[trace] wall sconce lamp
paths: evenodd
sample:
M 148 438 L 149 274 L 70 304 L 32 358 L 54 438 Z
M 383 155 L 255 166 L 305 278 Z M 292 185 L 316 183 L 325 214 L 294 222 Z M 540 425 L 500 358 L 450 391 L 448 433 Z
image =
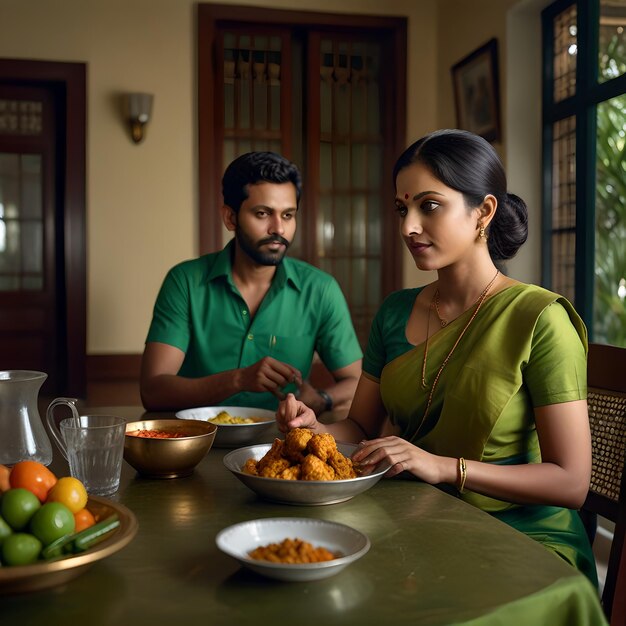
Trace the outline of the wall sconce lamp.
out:
M 143 140 L 144 134 L 144 128 L 151 116 L 153 99 L 153 95 L 146 93 L 130 93 L 126 95 L 126 114 L 128 122 L 130 126 L 131 136 L 135 143 L 139 143 Z

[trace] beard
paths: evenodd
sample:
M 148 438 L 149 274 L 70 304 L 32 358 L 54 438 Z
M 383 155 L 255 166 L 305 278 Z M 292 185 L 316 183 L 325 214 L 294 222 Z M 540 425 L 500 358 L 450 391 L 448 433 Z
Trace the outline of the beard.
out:
M 288 240 L 277 234 L 255 242 L 237 225 L 235 231 L 235 237 L 242 251 L 258 264 L 268 266 L 276 266 L 281 262 L 290 244 Z M 277 242 L 285 246 L 275 251 L 269 250 L 262 250 L 261 246 L 273 242 Z

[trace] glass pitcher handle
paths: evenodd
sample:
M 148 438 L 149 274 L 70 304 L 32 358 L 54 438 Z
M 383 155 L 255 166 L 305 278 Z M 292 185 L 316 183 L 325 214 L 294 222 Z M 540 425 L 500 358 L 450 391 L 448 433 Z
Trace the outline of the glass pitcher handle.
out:
M 80 420 L 80 416 L 76 406 L 77 399 L 60 397 L 53 400 L 48 407 L 46 413 L 46 419 L 53 437 L 65 459 L 68 460 L 67 450 L 57 422 L 54 416 L 54 410 L 57 406 L 62 405 L 68 406 L 72 413 L 73 418 L 78 421 Z

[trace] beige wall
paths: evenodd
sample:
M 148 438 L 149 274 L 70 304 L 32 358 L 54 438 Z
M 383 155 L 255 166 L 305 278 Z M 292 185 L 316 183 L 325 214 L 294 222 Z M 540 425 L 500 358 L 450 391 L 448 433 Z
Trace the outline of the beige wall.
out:
M 197 255 L 197 170 L 195 44 L 195 2 L 185 0 L 0 0 L 0 22 L 4 26 L 0 44 L 0 57 L 85 62 L 88 66 L 87 236 L 88 266 L 88 354 L 139 353 L 142 349 L 156 294 L 166 270 L 178 261 Z M 449 66 L 492 37 L 498 37 L 502 52 L 506 44 L 507 10 L 516 0 L 298 0 L 249 1 L 245 4 L 279 8 L 402 16 L 408 17 L 408 95 L 407 143 L 429 131 L 455 123 Z M 153 115 L 144 144 L 133 145 L 124 126 L 118 106 L 119 93 L 142 90 L 155 94 Z M 405 259 L 405 283 L 409 285 L 423 282 L 407 255 Z
M 435 85 L 437 93 L 437 117 L 434 125 L 439 128 L 456 128 L 455 105 L 451 72 L 452 66 L 476 49 L 494 37 L 498 40 L 500 91 L 501 125 L 504 132 L 502 140 L 494 144 L 506 164 L 507 112 L 506 70 L 504 60 L 507 48 L 507 14 L 511 6 L 519 4 L 520 0 L 439 0 L 438 5 L 437 36 L 437 69 L 438 79 Z M 436 278 L 435 274 L 419 272 L 415 267 L 411 257 L 405 251 L 405 283 L 410 284 L 424 284 Z M 420 82 L 424 89 L 431 89 L 430 84 Z M 416 95 L 409 93 L 409 100 Z M 418 138 L 409 136 L 409 141 Z

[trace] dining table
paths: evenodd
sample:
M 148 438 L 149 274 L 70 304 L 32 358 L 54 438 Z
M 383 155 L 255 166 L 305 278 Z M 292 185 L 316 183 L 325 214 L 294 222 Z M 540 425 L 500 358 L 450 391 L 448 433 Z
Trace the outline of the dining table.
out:
M 319 506 L 288 505 L 261 499 L 222 464 L 228 449 L 212 447 L 190 476 L 173 479 L 145 479 L 124 461 L 119 490 L 109 499 L 132 510 L 139 524 L 136 536 L 119 551 L 90 565 L 80 576 L 49 589 L 0 595 L 0 624 L 66 626 L 215 625 L 262 626 L 274 624 L 325 625 L 411 624 L 415 625 L 600 626 L 606 623 L 595 587 L 583 575 L 534 540 L 440 488 L 410 478 L 383 478 L 368 490 L 344 502 Z M 366 554 L 333 577 L 309 582 L 287 582 L 266 578 L 247 569 L 219 550 L 214 539 L 221 529 L 245 520 L 302 517 L 343 523 L 367 535 L 372 545 Z M 80 407 L 83 414 L 113 414 L 132 420 L 175 417 L 171 412 L 148 413 L 141 407 Z M 51 468 L 58 476 L 69 475 L 68 465 L 56 449 Z M 283 436 L 276 430 L 269 430 L 261 441 Z

